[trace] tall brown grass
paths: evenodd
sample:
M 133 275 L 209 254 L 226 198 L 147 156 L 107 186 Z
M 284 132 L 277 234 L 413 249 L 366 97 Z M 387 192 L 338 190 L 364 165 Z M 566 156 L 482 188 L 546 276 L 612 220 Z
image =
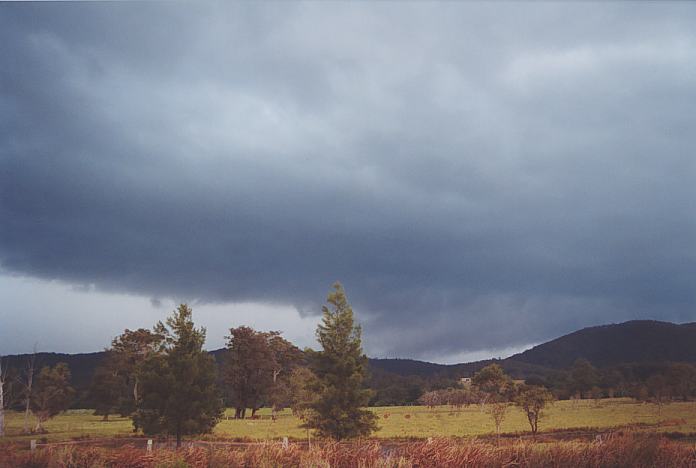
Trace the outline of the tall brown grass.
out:
M 150 453 L 135 447 L 109 448 L 89 448 L 69 446 L 38 450 L 34 453 L 6 448 L 0 452 L 0 466 L 18 468 L 180 468 L 238 467 L 359 468 L 458 467 L 463 466 L 482 467 L 696 467 L 696 446 L 692 443 L 679 442 L 647 434 L 618 434 L 601 441 L 566 441 L 540 442 L 516 440 L 503 442 L 499 445 L 487 441 L 475 440 L 438 439 L 430 442 L 411 442 L 398 445 L 382 445 L 376 441 L 356 442 L 344 444 L 327 443 L 308 449 L 292 444 L 286 448 L 276 443 L 237 448 L 192 447 L 181 450 L 160 449 Z

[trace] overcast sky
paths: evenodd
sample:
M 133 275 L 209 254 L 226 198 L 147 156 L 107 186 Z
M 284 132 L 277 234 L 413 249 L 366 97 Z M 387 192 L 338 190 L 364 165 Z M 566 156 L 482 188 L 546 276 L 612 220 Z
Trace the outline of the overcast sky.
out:
M 363 328 L 365 350 L 370 356 L 418 358 L 446 362 L 504 355 L 584 326 L 646 318 L 683 322 L 696 320 L 696 6 L 692 3 L 375 3 L 130 3 L 0 4 L 0 353 L 27 352 L 36 342 L 41 350 L 74 352 L 99 350 L 125 328 L 149 327 L 184 300 L 194 305 L 194 320 L 208 328 L 208 348 L 222 347 L 227 328 L 243 324 L 282 331 L 301 346 L 312 346 L 321 305 L 334 280 L 342 281 Z

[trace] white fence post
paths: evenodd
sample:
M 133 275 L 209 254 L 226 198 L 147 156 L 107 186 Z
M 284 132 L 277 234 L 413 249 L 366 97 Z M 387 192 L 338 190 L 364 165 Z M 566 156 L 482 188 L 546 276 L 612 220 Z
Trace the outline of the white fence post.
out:
M 37 441 L 33 439 L 30 442 L 30 449 L 33 453 L 36 449 L 37 445 Z
M 152 439 L 148 439 L 147 444 L 147 452 L 152 452 L 153 442 L 153 440 Z
M 288 437 L 283 437 L 282 446 L 285 450 L 286 449 L 289 447 L 289 442 Z

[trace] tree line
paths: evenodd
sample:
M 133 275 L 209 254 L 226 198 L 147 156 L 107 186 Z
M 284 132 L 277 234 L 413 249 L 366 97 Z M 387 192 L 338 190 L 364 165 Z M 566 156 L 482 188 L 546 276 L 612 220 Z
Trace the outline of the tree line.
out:
M 194 325 L 192 308 L 182 303 L 169 318 L 149 329 L 128 330 L 113 340 L 101 365 L 95 371 L 88 392 L 96 413 L 106 419 L 113 414 L 132 418 L 134 429 L 148 435 L 164 434 L 175 437 L 179 447 L 184 435 L 209 433 L 223 416 L 226 405 L 234 407 L 234 418 L 255 417 L 259 407 L 271 406 L 274 419 L 278 411 L 288 407 L 303 421 L 303 426 L 321 436 L 338 440 L 367 435 L 376 429 L 376 416 L 366 408 L 372 393 L 363 385 L 367 374 L 367 359 L 362 350 L 360 327 L 356 324 L 343 287 L 337 282 L 328 296 L 316 334 L 321 349 L 301 351 L 276 331 L 262 332 L 243 326 L 230 329 L 221 365 L 203 348 L 207 330 Z M 33 368 L 24 373 L 27 378 L 8 379 L 0 359 L 0 427 L 4 427 L 4 409 L 8 404 L 4 396 L 13 392 L 9 381 L 24 383 L 20 393 L 27 401 L 27 418 L 30 413 L 36 418 L 36 426 L 27 432 L 44 432 L 43 422 L 68 408 L 75 397 L 75 391 L 70 385 L 70 371 L 65 363 L 43 367 L 36 376 Z
M 375 369 L 368 373 L 368 361 L 362 351 L 360 327 L 355 324 L 352 310 L 341 285 L 336 283 L 328 296 L 316 334 L 321 350 L 301 350 L 276 331 L 260 331 L 244 326 L 229 329 L 225 350 L 214 357 L 202 349 L 207 330 L 194 326 L 192 308 L 182 303 L 169 318 L 150 329 L 126 330 L 112 342 L 99 366 L 95 370 L 86 396 L 90 406 L 106 420 L 113 414 L 133 418 L 134 429 L 149 434 L 171 434 L 180 442 L 182 435 L 209 432 L 222 417 L 224 408 L 232 407 L 234 418 L 255 418 L 260 407 L 270 407 L 274 420 L 283 408 L 290 408 L 308 430 L 337 439 L 369 434 L 376 427 L 374 415 L 363 407 L 420 404 L 431 407 L 449 405 L 456 408 L 477 403 L 490 412 L 498 429 L 509 406 L 516 405 L 524 410 L 534 433 L 544 406 L 553 399 L 614 397 L 625 396 L 662 405 L 674 400 L 696 399 L 696 368 L 688 363 L 630 364 L 598 369 L 585 359 L 578 359 L 571 368 L 528 377 L 523 385 L 514 382 L 497 363 L 475 372 L 470 386 L 462 386 L 458 375 L 402 376 Z M 24 432 L 43 433 L 45 421 L 65 410 L 75 401 L 77 392 L 71 385 L 71 370 L 63 363 L 38 369 L 32 356 L 23 369 L 10 368 L 0 358 L 0 436 L 4 428 L 4 409 L 10 407 L 24 411 Z
M 531 372 L 518 368 L 514 362 L 504 361 L 492 362 L 502 367 L 512 376 L 531 385 L 545 387 L 559 400 L 580 399 L 596 399 L 622 397 L 634 398 L 639 401 L 668 403 L 672 401 L 687 401 L 696 400 L 696 366 L 690 363 L 680 362 L 628 363 L 600 368 L 593 366 L 587 359 L 579 358 L 568 369 L 556 369 L 536 370 Z M 421 404 L 421 396 L 430 392 L 438 392 L 444 394 L 449 390 L 456 390 L 460 388 L 460 378 L 476 372 L 456 370 L 432 374 L 427 376 L 411 375 L 401 375 L 373 368 L 366 384 L 373 390 L 373 396 L 370 402 L 371 406 L 400 406 Z
M 552 372 L 545 376 L 528 378 L 526 382 L 547 387 L 558 399 L 595 399 L 619 397 L 630 397 L 639 401 L 652 402 L 660 405 L 677 400 L 686 401 L 696 399 L 696 367 L 689 363 L 629 363 L 603 368 L 596 368 L 588 360 L 580 358 L 575 361 L 571 368 Z

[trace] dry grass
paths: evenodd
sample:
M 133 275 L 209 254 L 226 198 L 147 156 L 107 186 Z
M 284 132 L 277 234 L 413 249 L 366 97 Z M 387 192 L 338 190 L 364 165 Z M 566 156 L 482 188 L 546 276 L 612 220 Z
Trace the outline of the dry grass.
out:
M 257 445 L 242 449 L 220 449 L 193 447 L 181 450 L 157 450 L 151 453 L 135 448 L 106 449 L 66 447 L 39 450 L 33 454 L 27 451 L 11 450 L 7 447 L 0 454 L 0 466 L 22 468 L 94 468 L 98 467 L 141 468 L 189 467 L 196 468 L 223 467 L 333 467 L 337 468 L 360 467 L 366 468 L 449 467 L 471 466 L 480 467 L 633 467 L 637 468 L 658 467 L 696 467 L 696 450 L 693 445 L 668 440 L 656 434 L 625 434 L 611 436 L 600 442 L 567 441 L 547 443 L 520 440 L 504 442 L 499 446 L 489 442 L 478 440 L 437 439 L 430 442 L 411 442 L 395 447 L 387 447 L 374 440 L 342 444 L 326 443 L 308 450 L 292 443 L 286 449 L 279 443 Z

